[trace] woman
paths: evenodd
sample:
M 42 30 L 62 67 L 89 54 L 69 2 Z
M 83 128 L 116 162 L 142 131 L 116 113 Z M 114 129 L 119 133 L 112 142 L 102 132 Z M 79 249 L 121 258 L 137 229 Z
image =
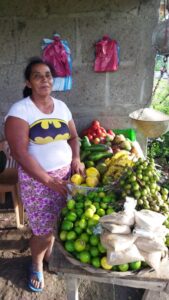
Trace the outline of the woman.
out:
M 12 105 L 6 117 L 5 126 L 5 134 L 11 150 L 12 155 L 19 165 L 18 170 L 21 196 L 28 218 L 30 226 L 32 230 L 32 236 L 30 240 L 30 246 L 32 258 L 32 264 L 30 270 L 29 288 L 33 291 L 42 291 L 44 286 L 43 269 L 43 260 L 48 261 L 51 253 L 54 240 L 53 231 L 59 210 L 64 206 L 67 191 L 66 184 L 66 180 L 70 177 L 70 172 L 83 174 L 84 170 L 84 166 L 80 161 L 78 136 L 72 116 L 70 111 L 64 102 L 51 97 L 52 85 L 53 83 L 52 70 L 49 65 L 39 58 L 35 58 L 30 61 L 25 70 L 26 87 L 23 92 L 25 98 Z

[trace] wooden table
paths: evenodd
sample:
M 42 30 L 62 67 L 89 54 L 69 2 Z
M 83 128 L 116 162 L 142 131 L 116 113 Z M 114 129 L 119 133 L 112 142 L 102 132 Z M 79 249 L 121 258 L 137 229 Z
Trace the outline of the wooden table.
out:
M 67 292 L 67 300 L 79 300 L 78 293 L 79 279 L 85 279 L 96 282 L 105 283 L 122 286 L 125 286 L 135 288 L 141 288 L 146 290 L 143 296 L 142 300 L 169 300 L 169 275 L 167 279 L 159 279 L 148 269 L 138 272 L 124 272 L 126 273 L 118 272 L 114 272 L 103 274 L 94 273 L 90 273 L 83 269 L 70 263 L 62 253 L 58 247 L 57 243 L 55 243 L 52 256 L 50 262 L 49 266 L 49 270 L 56 273 L 64 278 L 66 284 Z

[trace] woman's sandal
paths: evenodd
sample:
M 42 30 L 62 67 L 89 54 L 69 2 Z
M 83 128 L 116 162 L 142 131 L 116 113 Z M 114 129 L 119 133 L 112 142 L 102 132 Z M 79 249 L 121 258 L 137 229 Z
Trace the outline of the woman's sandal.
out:
M 32 265 L 29 271 L 29 279 L 28 286 L 31 290 L 32 291 L 36 292 L 40 292 L 44 289 L 42 288 L 37 288 L 33 285 L 32 280 L 31 282 L 32 277 L 36 277 L 39 282 L 42 282 L 43 280 L 43 272 L 39 271 L 34 271 Z

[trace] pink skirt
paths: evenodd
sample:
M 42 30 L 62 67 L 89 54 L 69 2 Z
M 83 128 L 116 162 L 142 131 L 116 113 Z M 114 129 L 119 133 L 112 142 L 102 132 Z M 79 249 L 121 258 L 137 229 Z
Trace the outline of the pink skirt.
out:
M 19 166 L 18 171 L 21 199 L 25 208 L 30 226 L 34 235 L 46 235 L 53 232 L 53 230 L 56 224 L 58 215 L 60 211 L 66 204 L 66 199 L 57 192 L 55 192 L 40 182 L 31 177 Z M 70 177 L 70 165 L 63 168 L 53 171 L 47 173 L 52 176 L 59 179 L 66 180 Z

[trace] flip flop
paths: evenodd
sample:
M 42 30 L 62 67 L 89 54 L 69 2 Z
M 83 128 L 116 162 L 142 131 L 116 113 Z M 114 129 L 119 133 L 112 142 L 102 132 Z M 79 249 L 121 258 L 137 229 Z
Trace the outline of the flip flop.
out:
M 40 292 L 44 289 L 42 288 L 37 288 L 32 284 L 31 280 L 34 275 L 40 283 L 41 281 L 42 283 L 43 277 L 43 272 L 38 271 L 34 271 L 32 266 L 31 265 L 29 272 L 29 279 L 28 286 L 31 290 L 32 291 L 36 292 Z

